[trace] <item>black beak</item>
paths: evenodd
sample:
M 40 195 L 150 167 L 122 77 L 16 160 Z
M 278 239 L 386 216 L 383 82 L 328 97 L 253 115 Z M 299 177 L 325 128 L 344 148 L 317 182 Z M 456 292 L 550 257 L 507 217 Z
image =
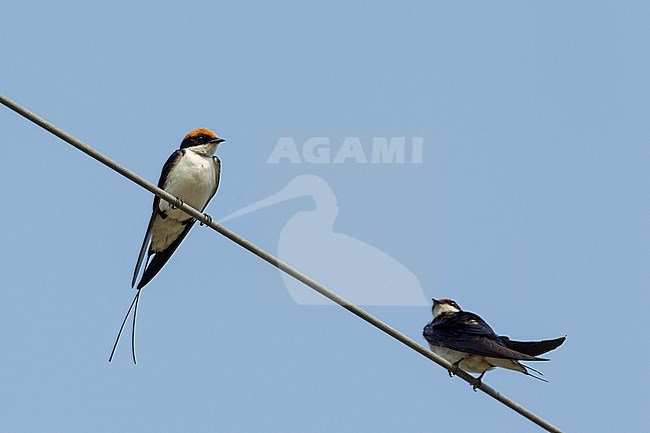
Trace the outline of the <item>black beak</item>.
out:
M 226 141 L 224 138 L 215 138 L 217 139 L 213 139 L 212 142 L 216 142 L 218 144 L 223 142 Z
M 439 301 L 434 298 L 432 298 L 433 303 L 434 305 L 439 302 Z

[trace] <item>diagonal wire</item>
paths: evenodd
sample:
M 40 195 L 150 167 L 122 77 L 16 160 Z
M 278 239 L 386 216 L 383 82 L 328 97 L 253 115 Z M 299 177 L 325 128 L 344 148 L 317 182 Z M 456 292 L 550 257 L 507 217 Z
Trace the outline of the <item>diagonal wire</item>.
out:
M 328 289 L 324 286 L 256 245 L 225 227 L 213 221 L 211 217 L 187 205 L 183 201 L 161 189 L 89 146 L 1 94 L 0 102 L 12 110 L 73 146 L 86 154 L 195 218 L 201 222 L 262 259 L 301 282 L 402 343 L 437 364 L 450 371 L 455 371 L 454 366 L 415 341 L 349 301 Z M 530 411 L 462 370 L 458 369 L 457 376 L 549 432 L 562 433 L 560 429 Z

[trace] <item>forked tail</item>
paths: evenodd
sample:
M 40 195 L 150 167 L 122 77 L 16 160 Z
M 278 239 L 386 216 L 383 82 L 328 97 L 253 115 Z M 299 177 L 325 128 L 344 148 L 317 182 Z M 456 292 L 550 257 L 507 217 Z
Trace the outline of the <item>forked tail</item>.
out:
M 521 364 L 526 370 L 525 374 L 529 376 L 544 382 L 548 383 L 548 380 L 545 379 L 539 376 L 543 376 L 543 375 L 540 371 L 526 365 Z M 532 371 L 538 374 L 540 375 L 538 376 L 530 373 L 530 371 Z
M 133 315 L 132 334 L 131 343 L 132 355 L 134 364 L 137 364 L 136 358 L 135 347 L 135 339 L 136 319 L 139 300 L 140 290 L 138 289 L 136 294 L 124 318 L 120 328 L 113 347 L 109 358 L 109 362 L 111 362 L 114 356 L 117 346 L 126 323 L 132 309 L 134 311 Z

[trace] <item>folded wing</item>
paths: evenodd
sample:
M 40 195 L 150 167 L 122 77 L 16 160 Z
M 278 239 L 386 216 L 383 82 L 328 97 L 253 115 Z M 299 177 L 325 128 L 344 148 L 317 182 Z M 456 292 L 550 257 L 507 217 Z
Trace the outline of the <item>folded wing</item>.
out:
M 455 314 L 438 318 L 424 328 L 424 336 L 431 345 L 444 347 L 454 350 L 482 356 L 497 358 L 523 360 L 545 360 L 535 356 L 520 352 L 509 347 L 497 336 L 489 325 L 476 314 L 468 312 L 460 312 Z
M 554 339 L 537 341 L 518 341 L 509 339 L 507 336 L 501 336 L 499 337 L 509 349 L 532 356 L 537 356 L 553 350 L 560 346 L 566 339 L 566 337 L 562 337 Z

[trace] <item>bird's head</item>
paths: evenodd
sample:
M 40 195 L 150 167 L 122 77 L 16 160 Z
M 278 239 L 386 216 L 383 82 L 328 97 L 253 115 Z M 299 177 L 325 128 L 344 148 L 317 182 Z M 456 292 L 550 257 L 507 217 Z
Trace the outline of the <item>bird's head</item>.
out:
M 456 313 L 462 311 L 458 304 L 454 301 L 446 298 L 438 299 L 432 299 L 433 303 L 432 311 L 434 318 L 436 318 L 442 315 Z
M 210 145 L 214 145 L 215 151 L 218 144 L 226 140 L 218 137 L 217 134 L 210 130 L 205 128 L 197 128 L 188 133 L 184 138 L 181 144 L 180 148 L 183 149 L 192 147 Z

